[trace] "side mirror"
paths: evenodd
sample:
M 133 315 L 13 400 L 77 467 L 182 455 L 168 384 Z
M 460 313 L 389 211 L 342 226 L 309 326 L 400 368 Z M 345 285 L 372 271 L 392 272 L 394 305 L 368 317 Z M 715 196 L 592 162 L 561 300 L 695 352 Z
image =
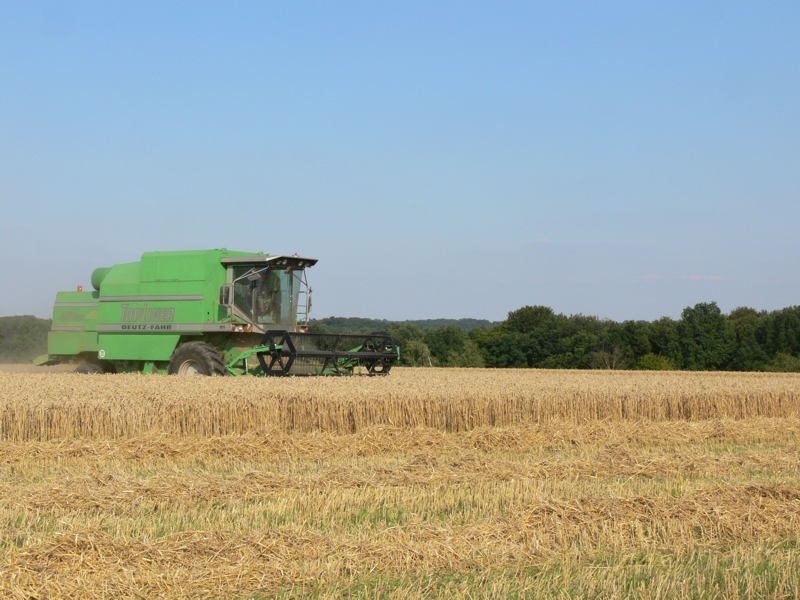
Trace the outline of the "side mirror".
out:
M 231 304 L 231 297 L 232 285 L 224 285 L 220 287 L 219 304 L 222 306 L 229 307 Z

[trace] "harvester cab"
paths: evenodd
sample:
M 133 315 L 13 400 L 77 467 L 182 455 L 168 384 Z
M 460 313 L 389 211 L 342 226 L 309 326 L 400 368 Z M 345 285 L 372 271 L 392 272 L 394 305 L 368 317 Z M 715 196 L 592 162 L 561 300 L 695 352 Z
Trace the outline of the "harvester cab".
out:
M 306 328 L 311 299 L 311 291 L 307 283 L 305 269 L 315 265 L 317 260 L 295 256 L 231 257 L 225 258 L 221 261 L 227 268 L 227 282 L 220 290 L 220 304 L 228 309 L 232 320 L 246 321 L 255 332 L 264 333 L 269 330 Z
M 398 348 L 387 333 L 360 335 L 308 333 L 308 316 L 312 302 L 305 271 L 318 260 L 297 256 L 257 254 L 219 250 L 145 253 L 140 261 L 95 270 L 91 278 L 95 291 L 60 292 L 57 296 L 48 341 L 48 354 L 37 359 L 36 364 L 79 362 L 81 372 L 155 372 L 179 374 L 287 376 L 300 375 L 388 374 L 398 357 Z

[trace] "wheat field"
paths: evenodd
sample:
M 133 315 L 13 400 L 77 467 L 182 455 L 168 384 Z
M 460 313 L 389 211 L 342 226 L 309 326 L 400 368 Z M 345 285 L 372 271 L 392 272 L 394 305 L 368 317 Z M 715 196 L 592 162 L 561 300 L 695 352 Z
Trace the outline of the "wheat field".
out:
M 589 421 L 658 421 L 797 416 L 800 409 L 800 376 L 794 374 L 625 372 L 457 369 L 416 369 L 396 369 L 390 377 L 206 378 L 149 377 L 136 374 L 82 377 L 76 374 L 41 375 L 20 373 L 0 373 L 0 439 L 19 441 L 59 439 L 74 437 L 101 439 L 135 436 L 155 432 L 177 437 L 230 435 L 264 431 L 352 433 L 377 424 L 403 428 L 423 427 L 453 432 L 469 431 L 479 427 L 497 427 L 558 421 L 581 423 Z
M 800 376 L 774 374 L 515 371 L 397 368 L 386 378 L 189 378 L 129 375 L 84 376 L 67 373 L 0 373 L 0 596 L 7 598 L 82 597 L 86 598 L 427 597 L 800 598 L 800 565 L 797 542 L 800 517 Z

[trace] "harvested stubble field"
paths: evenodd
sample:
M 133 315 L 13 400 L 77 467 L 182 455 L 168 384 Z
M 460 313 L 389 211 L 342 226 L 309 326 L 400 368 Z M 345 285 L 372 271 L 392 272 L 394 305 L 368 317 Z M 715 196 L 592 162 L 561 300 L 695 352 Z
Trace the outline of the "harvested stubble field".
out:
M 740 374 L 395 369 L 388 378 L 269 379 L 177 378 L 160 376 L 0 373 L 0 597 L 176 598 L 285 597 L 532 597 L 800 597 L 797 533 L 800 529 L 800 377 L 794 375 Z

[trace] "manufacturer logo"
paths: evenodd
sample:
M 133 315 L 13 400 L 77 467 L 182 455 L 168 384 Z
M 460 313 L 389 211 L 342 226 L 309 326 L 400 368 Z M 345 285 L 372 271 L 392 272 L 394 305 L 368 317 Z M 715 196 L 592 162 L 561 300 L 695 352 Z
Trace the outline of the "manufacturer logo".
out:
M 122 308 L 121 321 L 129 323 L 170 323 L 174 321 L 175 308 L 148 308 L 147 303 L 140 307 L 130 307 L 129 304 L 122 304 Z

